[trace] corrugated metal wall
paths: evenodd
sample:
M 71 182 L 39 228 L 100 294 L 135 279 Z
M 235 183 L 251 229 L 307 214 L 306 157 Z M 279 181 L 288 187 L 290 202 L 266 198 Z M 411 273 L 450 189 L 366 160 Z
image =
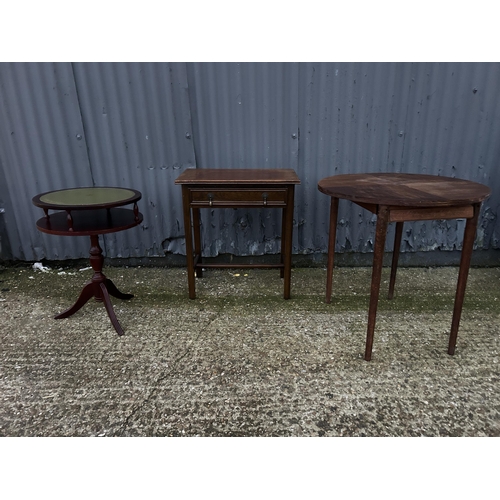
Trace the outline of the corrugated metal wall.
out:
M 83 138 L 83 127 L 71 64 L 39 64 L 27 63 L 15 64 L 1 63 L 0 68 L 0 162 L 7 183 L 0 187 L 2 198 L 6 200 L 4 217 L 13 258 L 29 260 L 45 257 L 60 259 L 88 255 L 87 247 L 82 254 L 80 239 L 48 236 L 37 231 L 33 223 L 44 213 L 32 205 L 31 199 L 35 194 L 54 189 L 61 189 L 67 186 L 84 186 L 93 185 L 85 140 L 77 140 L 78 136 Z
M 299 172 L 298 161 L 298 64 L 270 63 L 241 63 L 198 64 L 188 64 L 189 85 L 192 96 L 192 114 L 194 125 L 194 141 L 198 168 L 292 168 Z M 279 252 L 281 232 L 281 214 L 276 210 L 227 209 L 223 210 L 202 211 L 202 232 L 205 243 L 205 254 L 211 256 L 227 253 L 239 255 L 260 255 Z M 296 232 L 293 246 L 298 245 Z
M 107 257 L 150 257 L 184 253 L 181 193 L 173 181 L 186 168 L 294 168 L 303 182 L 296 188 L 294 254 L 326 253 L 329 199 L 316 190 L 319 179 L 339 173 L 385 171 L 434 174 L 466 178 L 490 185 L 494 194 L 483 206 L 476 244 L 478 249 L 499 249 L 500 159 L 500 63 L 54 63 L 1 63 L 0 68 L 0 205 L 6 212 L 0 215 L 0 257 L 28 260 L 77 258 L 89 255 L 86 238 L 53 237 L 37 232 L 34 222 L 43 213 L 31 204 L 31 197 L 40 192 L 72 186 L 109 185 L 134 187 L 144 193 L 139 205 L 145 217 L 143 226 L 104 237 Z M 204 254 L 264 255 L 279 251 L 280 218 L 275 210 L 236 210 L 202 211 Z M 403 252 L 460 249 L 464 221 L 425 221 L 405 224 Z M 370 252 L 373 245 L 375 218 L 352 204 L 341 200 L 337 251 Z M 386 249 L 392 248 L 391 234 Z
M 497 216 L 500 200 L 499 170 L 500 164 L 500 102 L 498 95 L 500 80 L 500 64 L 462 63 L 341 63 L 301 64 L 300 99 L 300 133 L 299 170 L 305 189 L 303 202 L 297 207 L 299 230 L 303 227 L 300 251 L 322 251 L 326 248 L 328 200 L 313 195 L 318 180 L 328 175 L 348 173 L 383 172 L 423 173 L 464 178 L 483 183 L 492 188 L 492 197 L 485 202 L 478 231 L 477 248 L 497 248 L 500 229 Z M 452 250 L 460 248 L 465 221 L 451 221 L 406 222 L 402 251 Z M 353 204 L 341 200 L 337 236 L 337 251 L 372 251 L 376 218 Z M 385 248 L 392 250 L 392 226 Z
M 79 258 L 88 256 L 88 238 L 55 237 L 38 232 L 33 224 L 44 213 L 31 204 L 31 197 L 40 192 L 67 187 L 102 185 L 133 187 L 144 194 L 139 206 L 144 216 L 144 224 L 130 230 L 105 236 L 103 249 L 108 257 L 138 257 L 163 255 L 167 252 L 179 253 L 184 249 L 181 194 L 174 181 L 183 169 L 195 166 L 187 80 L 185 64 L 150 64 L 144 63 L 118 64 L 70 63 L 42 64 L 0 64 L 0 122 L 5 125 L 0 134 L 0 161 L 7 178 L 6 194 L 12 206 L 4 215 L 9 232 L 13 257 L 26 260 Z
M 138 228 L 108 235 L 104 239 L 108 256 L 125 258 L 162 255 L 166 252 L 180 253 L 184 247 L 182 215 L 182 199 L 179 187 L 174 184 L 176 177 L 186 168 L 195 166 L 186 68 L 185 64 L 162 64 L 139 63 L 130 64 L 78 63 L 73 65 L 94 185 L 108 185 L 133 188 L 141 191 L 143 197 L 139 204 L 145 222 Z

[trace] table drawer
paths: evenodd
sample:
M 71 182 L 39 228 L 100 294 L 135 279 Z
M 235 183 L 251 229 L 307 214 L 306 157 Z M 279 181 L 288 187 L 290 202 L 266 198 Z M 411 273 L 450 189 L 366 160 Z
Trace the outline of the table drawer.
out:
M 271 206 L 269 207 L 285 206 L 287 199 L 287 189 L 246 189 L 242 188 L 238 189 L 233 188 L 231 189 L 190 189 L 190 201 L 192 206 L 215 207 L 221 207 L 225 206 L 236 207 L 234 206 L 262 207 Z

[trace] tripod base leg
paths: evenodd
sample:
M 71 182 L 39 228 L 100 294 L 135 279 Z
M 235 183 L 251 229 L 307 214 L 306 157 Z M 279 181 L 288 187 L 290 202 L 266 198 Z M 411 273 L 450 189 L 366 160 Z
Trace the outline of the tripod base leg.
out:
M 120 291 L 118 289 L 114 283 L 108 278 L 106 278 L 104 283 L 106 287 L 109 294 L 110 295 L 116 298 L 123 300 L 129 300 L 135 296 L 132 294 L 127 294 Z
M 85 285 L 79 297 L 74 305 L 69 308 L 56 316 L 54 319 L 61 319 L 66 318 L 74 314 L 85 305 L 86 302 L 95 296 L 94 289 L 94 283 L 90 282 Z
M 120 324 L 117 319 L 112 306 L 106 285 L 104 283 L 100 283 L 100 290 L 101 288 L 103 302 L 109 317 L 113 326 L 117 332 L 120 337 L 125 334 Z

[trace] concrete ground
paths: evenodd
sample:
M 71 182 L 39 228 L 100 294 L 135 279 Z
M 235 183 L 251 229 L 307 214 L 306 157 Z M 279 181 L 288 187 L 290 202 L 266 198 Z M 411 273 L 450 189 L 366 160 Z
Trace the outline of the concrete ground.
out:
M 282 300 L 283 283 L 277 270 L 209 270 L 197 283 L 197 300 L 188 299 L 185 268 L 105 268 L 105 273 L 122 291 L 136 294 L 131 301 L 112 300 L 119 320 L 126 332 L 123 337 L 116 336 L 102 304 L 92 301 L 71 318 L 54 321 L 53 316 L 73 304 L 92 271 L 74 267 L 56 268 L 46 272 L 24 266 L 0 268 L 0 436 L 500 436 L 500 268 L 471 268 L 455 356 L 446 353 L 458 268 L 399 268 L 394 300 L 385 299 L 390 269 L 384 268 L 372 362 L 363 361 L 371 270 L 367 268 L 335 268 L 334 293 L 331 305 L 324 302 L 326 271 L 321 268 L 293 268 L 291 300 Z

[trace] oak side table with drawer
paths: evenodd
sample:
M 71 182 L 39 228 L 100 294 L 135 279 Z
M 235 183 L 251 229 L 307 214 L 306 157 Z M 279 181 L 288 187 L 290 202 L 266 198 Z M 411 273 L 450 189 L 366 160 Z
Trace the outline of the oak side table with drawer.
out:
M 189 298 L 196 299 L 195 276 L 202 278 L 202 268 L 218 267 L 223 268 L 280 268 L 281 277 L 284 278 L 284 299 L 290 299 L 292 239 L 294 199 L 294 187 L 301 182 L 293 169 L 187 169 L 174 182 L 182 186 L 182 191 L 188 277 Z M 200 208 L 240 208 L 242 207 L 251 208 L 282 208 L 281 256 L 279 264 L 219 264 L 202 262 L 200 223 Z

